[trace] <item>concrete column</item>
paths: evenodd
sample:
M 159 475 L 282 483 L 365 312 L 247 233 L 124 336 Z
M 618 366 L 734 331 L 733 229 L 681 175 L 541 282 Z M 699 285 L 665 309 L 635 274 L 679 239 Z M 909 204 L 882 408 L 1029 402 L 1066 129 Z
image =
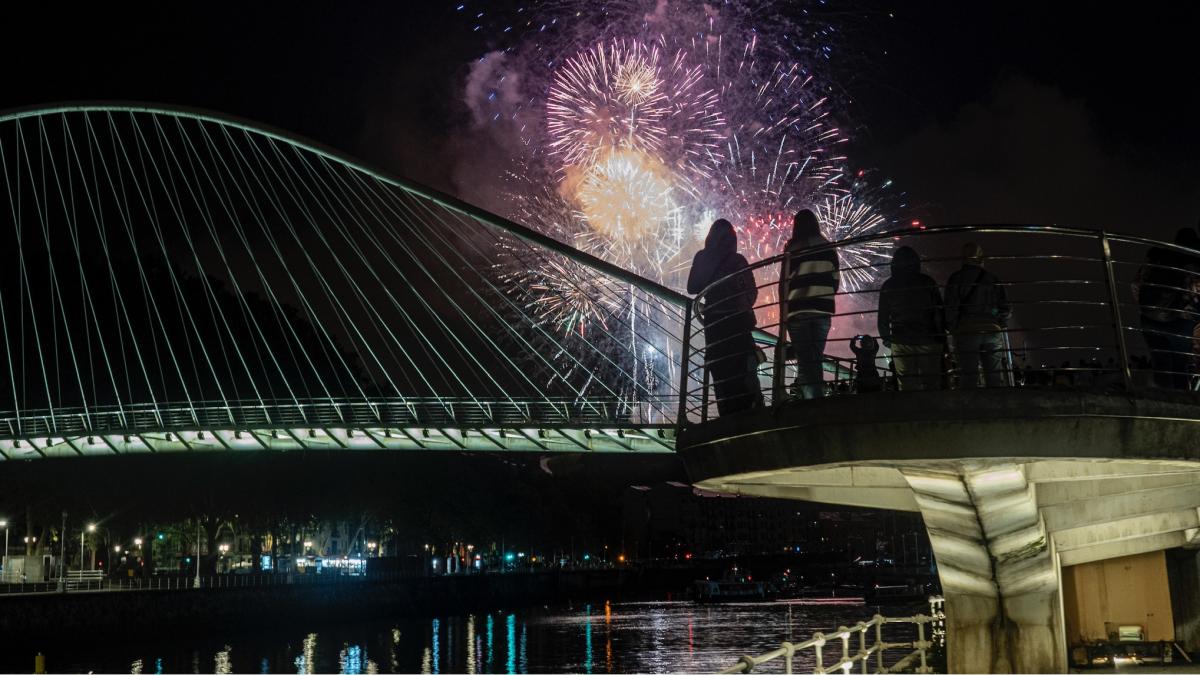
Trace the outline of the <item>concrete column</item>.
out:
M 1165 551 L 1173 617 L 1175 628 L 1175 639 L 1189 654 L 1200 650 L 1200 557 L 1197 550 L 1179 548 Z
M 1026 480 L 1022 467 L 1014 464 L 979 464 L 964 463 L 942 469 L 902 469 L 923 515 L 937 562 L 946 602 L 949 672 L 1065 672 L 1066 666 L 1058 567 L 1036 500 L 1035 487 Z

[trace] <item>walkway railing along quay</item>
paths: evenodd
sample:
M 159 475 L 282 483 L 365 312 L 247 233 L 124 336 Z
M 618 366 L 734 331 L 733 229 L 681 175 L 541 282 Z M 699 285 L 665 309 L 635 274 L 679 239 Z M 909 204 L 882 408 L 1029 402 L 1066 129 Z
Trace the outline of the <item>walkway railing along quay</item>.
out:
M 903 672 L 932 673 L 931 652 L 936 648 L 944 647 L 944 599 L 939 596 L 930 597 L 930 613 L 901 617 L 886 617 L 876 614 L 869 620 L 850 627 L 841 626 L 831 633 L 815 633 L 810 639 L 797 643 L 783 642 L 779 648 L 756 656 L 744 656 L 734 665 L 719 671 L 723 674 L 749 673 L 762 666 L 782 659 L 783 672 L 789 675 L 794 672 L 797 656 L 811 650 L 813 664 L 811 673 L 892 673 Z M 884 636 L 885 627 L 891 625 L 904 625 L 913 627 L 916 632 L 915 640 L 888 642 Z M 903 652 L 898 659 L 887 654 L 888 649 Z M 837 661 L 826 665 L 826 657 L 837 656 Z
M 1065 387 L 1117 391 L 1148 389 L 1188 391 L 1197 389 L 1195 324 L 1200 323 L 1200 251 L 1146 238 L 1064 227 L 999 225 L 900 230 L 835 242 L 751 263 L 755 288 L 740 289 L 734 274 L 713 283 L 696 297 L 685 325 L 678 415 L 681 425 L 704 422 L 719 416 L 717 388 L 753 372 L 768 407 L 801 398 L 797 382 L 802 367 L 817 366 L 823 375 L 821 386 L 826 396 L 884 389 L 938 389 L 989 386 Z M 987 381 L 977 373 L 964 373 L 953 327 L 915 341 L 937 344 L 939 371 L 925 382 L 898 383 L 893 350 L 881 343 L 877 322 L 882 283 L 892 276 L 892 253 L 901 246 L 912 247 L 921 258 L 921 269 L 944 295 L 949 277 L 963 266 L 962 248 L 969 242 L 983 247 L 983 268 L 995 275 L 1012 311 L 1000 338 L 1000 371 Z M 805 358 L 788 331 L 786 302 L 781 302 L 779 279 L 788 277 L 792 258 L 831 250 L 839 253 L 841 282 L 828 340 L 819 364 Z M 752 305 L 757 322 L 753 337 L 759 348 L 757 356 L 727 345 L 737 342 L 736 311 Z M 855 352 L 851 343 L 861 334 L 877 340 L 877 353 Z M 722 395 L 744 391 L 744 378 Z M 975 300 L 969 296 L 957 298 L 966 306 Z M 731 359 L 736 366 L 722 368 Z

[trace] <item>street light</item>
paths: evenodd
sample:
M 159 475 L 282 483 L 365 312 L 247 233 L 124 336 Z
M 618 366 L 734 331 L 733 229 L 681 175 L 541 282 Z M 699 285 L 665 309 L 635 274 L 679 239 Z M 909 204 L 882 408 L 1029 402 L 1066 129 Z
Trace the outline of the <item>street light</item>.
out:
M 200 569 L 200 564 L 201 560 L 200 556 L 201 546 L 201 524 L 198 517 L 196 520 L 197 525 L 196 546 L 196 560 L 195 575 L 193 584 L 193 588 L 198 589 L 201 587 Z
M 85 533 L 94 533 L 96 528 L 96 524 L 90 523 L 86 525 L 85 530 L 81 530 L 81 560 L 80 569 L 83 569 L 85 542 L 84 544 Z M 94 557 L 92 564 L 89 568 L 90 570 L 94 565 Z
M 2 563 L 3 576 L 4 580 L 7 580 L 9 576 L 9 571 L 7 563 L 9 536 L 9 528 L 7 519 L 0 519 L 0 527 L 3 527 L 5 531 L 5 542 Z
M 134 544 L 139 548 L 141 548 L 143 544 L 143 539 L 139 537 L 134 539 Z

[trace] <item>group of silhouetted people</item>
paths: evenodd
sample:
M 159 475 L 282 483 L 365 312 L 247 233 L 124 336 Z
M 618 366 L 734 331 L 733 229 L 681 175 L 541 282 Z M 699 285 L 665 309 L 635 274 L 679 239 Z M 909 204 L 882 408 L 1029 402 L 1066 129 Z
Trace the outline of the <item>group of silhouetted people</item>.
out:
M 983 248 L 970 242 L 962 248 L 962 265 L 941 285 L 922 271 L 922 258 L 911 246 L 896 247 L 891 262 L 891 274 L 879 290 L 877 328 L 880 341 L 890 349 L 896 389 L 906 392 L 956 385 L 961 388 L 1031 385 L 1108 386 L 1120 372 L 1115 362 L 1105 367 L 1095 358 L 1073 369 L 1067 362 L 1061 371 L 1010 370 L 1006 332 L 1012 309 L 1001 280 L 985 267 Z M 695 255 L 687 287 L 693 295 L 709 288 L 701 310 L 706 344 L 705 366 L 721 416 L 763 405 L 757 369 L 767 356 L 755 343 L 757 285 L 746 259 L 737 252 L 737 236 L 731 222 L 721 219 L 712 224 L 703 249 Z M 1174 245 L 1151 248 L 1134 286 L 1143 336 L 1151 356 L 1147 364 L 1129 356 L 1133 371 L 1150 370 L 1157 387 L 1190 390 L 1196 368 L 1200 303 L 1200 233 L 1190 228 L 1179 231 Z M 811 399 L 825 396 L 824 357 L 840 281 L 839 253 L 823 235 L 816 215 L 808 209 L 795 213 L 792 235 L 785 248 L 778 285 L 782 328 L 786 330 L 788 361 L 795 361 L 796 377 L 789 390 L 793 398 Z M 879 345 L 871 336 L 857 336 L 849 342 L 857 358 L 856 386 L 861 392 L 884 388 L 874 364 Z
M 705 366 L 714 390 L 719 413 L 723 415 L 762 405 L 763 399 L 757 373 L 758 365 L 765 356 L 755 345 L 753 334 L 756 324 L 754 309 L 759 290 L 745 258 L 737 253 L 737 238 L 732 224 L 721 218 L 711 226 L 703 247 L 694 258 L 687 286 L 689 293 L 698 293 L 716 282 L 706 295 L 702 318 L 706 343 Z M 781 304 L 786 315 L 782 318 L 797 362 L 797 377 L 792 387 L 793 394 L 803 399 L 824 396 L 823 355 L 835 307 L 835 297 L 839 283 L 838 253 L 832 248 L 809 250 L 828 243 L 821 232 L 818 221 L 813 211 L 803 210 L 795 215 L 792 236 L 784 248 L 790 254 L 786 271 L 779 281 Z
M 1200 311 L 1200 259 L 1192 252 L 1200 249 L 1200 235 L 1193 228 L 1184 228 L 1177 232 L 1174 242 L 1179 248 L 1155 247 L 1148 251 L 1146 262 L 1140 270 L 1134 289 L 1140 311 L 1141 332 L 1150 352 L 1150 364 L 1154 384 L 1162 388 L 1190 390 L 1196 359 L 1195 353 L 1197 318 Z
M 983 266 L 983 251 L 976 243 L 964 248 L 962 268 L 949 277 L 944 292 L 934 280 L 921 272 L 921 257 L 906 245 L 895 250 L 891 275 L 880 291 L 878 330 L 883 343 L 890 347 L 899 389 L 916 390 L 939 386 L 943 378 L 943 358 L 948 336 L 952 336 L 960 370 L 960 386 L 979 386 L 981 378 L 990 387 L 1004 383 L 1004 331 L 1011 309 L 999 280 Z M 694 258 L 687 286 L 689 294 L 708 290 L 702 312 L 706 348 L 705 365 L 721 416 L 763 405 L 757 367 L 766 357 L 755 343 L 757 284 L 745 258 L 737 252 L 737 237 L 732 223 L 722 218 L 712 224 L 703 248 Z M 840 282 L 839 254 L 823 235 L 816 215 L 807 208 L 795 214 L 792 235 L 787 244 L 778 287 L 789 350 L 795 362 L 797 376 L 789 389 L 794 398 L 811 399 L 825 396 L 824 356 Z M 873 356 L 877 347 L 873 339 L 854 341 L 855 352 L 868 351 L 872 356 L 860 360 L 859 370 L 875 374 Z
M 921 259 L 917 252 L 908 246 L 900 246 L 893 254 L 890 278 L 884 282 L 880 290 L 877 320 L 878 333 L 885 345 L 890 347 L 898 388 L 909 391 L 940 387 L 943 380 L 943 359 L 948 339 L 952 340 L 951 351 L 957 361 L 959 387 L 978 387 L 981 379 L 989 388 L 1006 385 L 1006 348 L 1004 336 L 1011 310 L 1004 288 L 995 274 L 985 269 L 982 247 L 970 242 L 962 249 L 962 268 L 950 275 L 943 291 L 935 281 L 921 271 Z

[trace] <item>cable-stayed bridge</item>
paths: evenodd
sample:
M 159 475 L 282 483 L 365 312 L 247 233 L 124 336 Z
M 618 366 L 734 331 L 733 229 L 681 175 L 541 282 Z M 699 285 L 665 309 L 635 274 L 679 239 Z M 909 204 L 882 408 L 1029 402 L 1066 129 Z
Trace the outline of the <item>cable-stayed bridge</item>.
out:
M 375 449 L 570 452 L 673 452 L 686 297 L 556 240 L 426 187 L 387 175 L 322 145 L 255 123 L 211 112 L 154 105 L 105 103 L 46 106 L 0 113 L 0 240 L 8 254 L 0 272 L 0 328 L 5 356 L 0 372 L 0 456 L 5 460 L 199 450 Z M 577 313 L 607 307 L 606 320 L 581 329 Z

